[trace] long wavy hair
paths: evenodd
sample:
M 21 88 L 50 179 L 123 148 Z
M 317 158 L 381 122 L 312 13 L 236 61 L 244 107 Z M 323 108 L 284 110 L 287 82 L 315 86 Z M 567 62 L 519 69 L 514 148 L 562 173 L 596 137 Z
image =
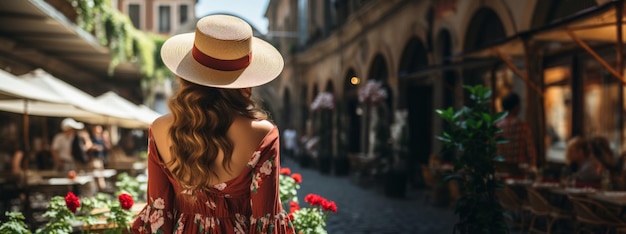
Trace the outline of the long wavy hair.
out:
M 202 176 L 212 174 L 218 176 L 212 168 L 215 164 L 218 154 L 221 150 L 224 155 L 222 166 L 229 172 L 233 149 L 233 141 L 226 136 L 227 131 L 236 116 L 242 116 L 252 119 L 262 120 L 267 119 L 267 114 L 259 108 L 254 100 L 243 95 L 241 89 L 223 89 L 198 85 L 179 78 L 179 87 L 177 92 L 168 103 L 174 121 L 169 131 L 169 135 L 172 141 L 170 151 L 172 158 L 169 165 L 174 178 L 185 188 L 194 190 L 210 186 L 212 182 L 209 176 Z

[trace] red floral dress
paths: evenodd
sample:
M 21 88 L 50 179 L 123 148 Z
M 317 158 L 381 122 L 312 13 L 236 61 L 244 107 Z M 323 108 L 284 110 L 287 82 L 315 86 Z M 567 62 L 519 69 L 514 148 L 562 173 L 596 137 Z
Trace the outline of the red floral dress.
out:
M 279 141 L 278 130 L 275 126 L 265 137 L 249 160 L 247 166 L 239 176 L 233 179 L 199 191 L 191 191 L 181 188 L 160 159 L 151 131 L 149 131 L 148 162 L 148 176 L 147 203 L 134 222 L 132 229 L 134 233 L 233 233 L 237 234 L 250 233 L 294 233 L 293 227 L 287 214 L 283 211 L 279 196 Z M 184 199 L 178 194 L 194 194 L 193 202 Z

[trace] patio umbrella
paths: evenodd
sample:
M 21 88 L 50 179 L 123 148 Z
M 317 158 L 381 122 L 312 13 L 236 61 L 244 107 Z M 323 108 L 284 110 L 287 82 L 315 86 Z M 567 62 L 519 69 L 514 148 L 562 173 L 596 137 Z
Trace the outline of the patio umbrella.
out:
M 33 115 L 56 117 L 70 117 L 93 124 L 113 124 L 125 120 L 133 119 L 133 117 L 122 110 L 110 107 L 96 101 L 94 97 L 73 86 L 66 83 L 39 69 L 28 74 L 22 75 L 21 80 L 33 86 L 49 91 L 62 99 L 61 103 L 55 103 L 47 101 L 28 102 L 28 109 L 21 108 L 26 100 L 0 100 L 0 110 Z
M 15 110 L 9 112 L 23 113 L 23 142 L 24 140 L 23 150 L 26 155 L 30 152 L 29 137 L 29 130 L 28 107 L 29 103 L 36 102 L 45 102 L 57 105 L 63 105 L 64 99 L 54 93 L 30 84 L 16 77 L 10 73 L 0 69 L 0 83 L 3 84 L 0 88 L 0 100 L 5 102 L 7 101 L 17 103 Z M 29 157 L 25 157 L 25 159 L 27 165 Z M 28 168 L 24 168 L 25 172 Z M 1 107 L 0 110 L 4 110 Z
M 113 92 L 109 91 L 95 98 L 100 103 L 123 111 L 134 118 L 118 122 L 120 126 L 128 128 L 136 128 L 147 129 L 152 122 L 159 116 L 154 114 L 154 112 L 149 112 L 146 110 Z
M 0 69 L 0 82 L 3 86 L 0 86 L 0 100 L 13 99 L 21 99 L 41 101 L 57 103 L 63 103 L 64 99 L 57 95 L 47 90 L 36 87 L 30 84 L 19 79 L 12 74 Z

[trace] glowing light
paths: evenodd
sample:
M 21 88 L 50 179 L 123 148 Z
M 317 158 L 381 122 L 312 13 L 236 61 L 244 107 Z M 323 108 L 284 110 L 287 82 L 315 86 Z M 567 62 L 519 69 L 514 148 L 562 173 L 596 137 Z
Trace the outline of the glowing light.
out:
M 358 85 L 360 83 L 360 79 L 357 77 L 355 76 L 350 79 L 350 83 L 353 85 Z

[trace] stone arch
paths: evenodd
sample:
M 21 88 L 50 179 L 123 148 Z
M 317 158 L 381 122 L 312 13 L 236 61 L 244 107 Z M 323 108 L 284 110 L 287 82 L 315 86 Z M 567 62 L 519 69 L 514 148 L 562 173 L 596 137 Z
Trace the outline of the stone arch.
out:
M 408 75 L 417 71 L 421 68 L 428 65 L 428 61 L 427 50 L 421 40 L 416 37 L 412 37 L 406 42 L 400 59 L 398 71 L 398 77 L 400 78 L 403 76 Z
M 489 8 L 484 7 L 479 9 L 475 12 L 466 28 L 465 37 L 463 48 L 466 51 L 483 48 L 498 40 L 506 37 L 506 31 L 497 13 L 493 10 Z
M 325 85 L 325 87 L 324 92 L 328 92 L 334 95 L 335 95 L 335 89 L 334 84 L 332 80 L 333 79 L 328 79 Z
M 384 58 L 382 54 L 379 53 L 374 56 L 374 58 L 370 64 L 368 73 L 367 80 L 374 80 L 381 81 L 384 87 L 387 91 L 387 96 L 386 105 L 390 111 L 393 104 L 393 97 L 391 88 L 389 87 L 389 83 L 390 73 L 389 66 L 386 59 Z
M 360 81 L 354 69 L 350 67 L 345 74 L 342 82 L 344 86 L 343 88 L 342 105 L 345 107 L 341 116 L 345 116 L 345 119 L 341 120 L 342 131 L 344 132 L 345 136 L 339 138 L 345 138 L 346 147 L 347 153 L 356 153 L 361 151 L 361 144 L 360 137 L 362 134 L 362 108 L 360 105 L 358 98 L 358 89 Z M 354 77 L 358 80 L 353 80 Z
M 367 74 L 368 74 L 367 80 L 374 80 L 382 82 L 382 88 L 386 90 L 387 97 L 383 104 L 379 104 L 373 108 L 366 108 L 365 115 L 365 125 L 366 133 L 362 135 L 365 137 L 362 141 L 365 148 L 365 152 L 374 152 L 376 148 L 373 143 L 384 141 L 381 137 L 389 136 L 389 127 L 392 121 L 393 92 L 392 91 L 389 84 L 390 74 L 390 70 L 387 61 L 381 53 L 377 53 L 371 62 L 370 68 Z M 376 132 L 376 139 L 372 139 L 369 133 L 373 131 Z M 382 128 L 378 125 L 376 124 L 382 124 Z M 383 157 L 388 155 L 379 155 Z
M 387 61 L 383 56 L 383 55 L 379 53 L 374 56 L 374 58 L 370 64 L 370 68 L 368 74 L 367 80 L 372 79 L 385 82 L 389 77 L 389 67 L 387 63 Z

